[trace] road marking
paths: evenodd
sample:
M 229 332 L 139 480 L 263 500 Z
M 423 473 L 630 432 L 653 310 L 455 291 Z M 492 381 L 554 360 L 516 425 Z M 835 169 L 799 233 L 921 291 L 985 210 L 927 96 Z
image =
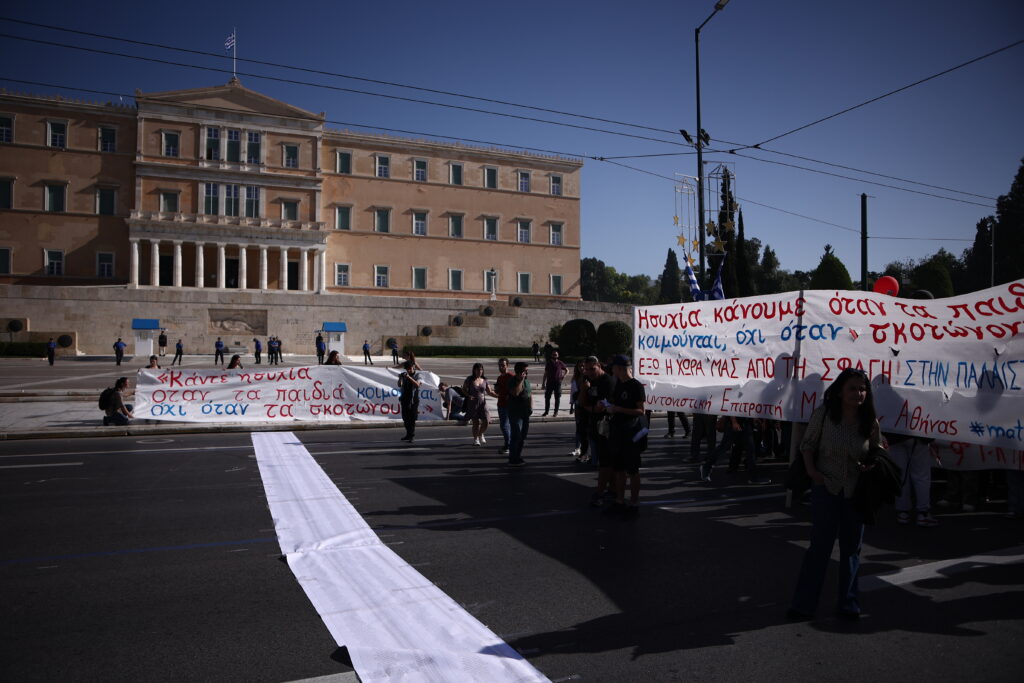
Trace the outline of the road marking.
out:
M 860 578 L 860 587 L 862 591 L 870 591 L 893 586 L 897 587 L 924 580 L 943 578 L 990 566 L 1014 564 L 1024 562 L 1024 546 L 1016 546 L 987 553 L 943 560 L 906 567 L 890 573 L 864 576 Z
M 294 434 L 287 432 L 251 433 L 253 444 L 280 546 L 293 573 L 339 646 L 346 647 L 361 681 L 388 681 L 403 678 L 443 681 L 548 681 L 529 662 L 389 548 L 381 541 Z
M 85 464 L 82 462 L 68 462 L 64 463 L 47 463 L 33 464 L 11 465 L 6 465 L 0 466 L 0 469 L 17 469 L 34 468 L 51 467 L 74 466 L 81 466 Z

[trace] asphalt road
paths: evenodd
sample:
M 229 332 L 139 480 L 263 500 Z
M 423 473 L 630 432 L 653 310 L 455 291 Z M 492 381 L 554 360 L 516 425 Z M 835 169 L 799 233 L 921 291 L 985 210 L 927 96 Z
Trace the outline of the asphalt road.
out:
M 643 508 L 631 521 L 602 514 L 587 505 L 594 470 L 570 461 L 570 423 L 545 423 L 531 431 L 525 468 L 510 471 L 496 452 L 497 428 L 486 448 L 473 447 L 467 426 L 425 429 L 412 448 L 399 445 L 400 428 L 295 433 L 347 498 L 390 547 L 555 681 L 690 681 L 863 680 L 1019 681 L 1024 620 L 1024 526 L 994 511 L 940 515 L 941 526 L 931 529 L 897 526 L 890 513 L 865 536 L 863 576 L 891 574 L 890 583 L 865 578 L 864 618 L 856 624 L 838 620 L 827 610 L 834 597 L 834 579 L 829 575 L 818 620 L 793 625 L 783 619 L 809 529 L 806 508 L 785 509 L 780 486 L 748 486 L 717 470 L 713 485 L 697 484 L 693 465 L 684 464 L 679 454 L 689 443 L 663 438 L 660 424 L 645 456 Z M 4 539 L 0 570 L 3 633 L 0 639 L 0 681 L 203 680 L 287 681 L 352 671 L 280 555 L 248 434 L 216 434 L 167 437 L 0 442 L 0 522 Z M 762 471 L 778 480 L 784 465 L 772 463 Z

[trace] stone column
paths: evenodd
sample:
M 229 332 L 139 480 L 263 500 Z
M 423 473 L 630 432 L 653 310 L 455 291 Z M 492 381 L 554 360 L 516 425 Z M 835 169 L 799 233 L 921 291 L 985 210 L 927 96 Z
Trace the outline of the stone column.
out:
M 300 291 L 309 291 L 309 251 L 306 249 L 300 249 L 300 272 L 299 276 L 300 280 Z
M 159 240 L 151 240 L 150 286 L 159 286 Z
M 226 288 L 226 243 L 217 243 L 217 286 L 220 290 Z
M 205 244 L 202 242 L 196 242 L 195 244 L 196 256 L 195 287 L 202 288 L 205 286 L 205 275 L 204 252 Z
M 280 249 L 280 276 L 279 289 L 283 291 L 287 290 L 287 260 L 288 248 L 283 245 Z
M 268 287 L 268 250 L 266 246 L 260 246 L 259 286 L 260 290 L 266 290 Z
M 321 268 L 320 251 L 317 250 L 312 253 L 314 258 L 313 265 L 313 279 L 312 290 L 316 293 L 321 293 Z
M 173 286 L 176 288 L 182 288 L 182 241 L 177 240 L 173 242 Z
M 130 242 L 131 247 L 130 256 L 130 285 L 133 287 L 138 287 L 139 283 L 139 239 L 131 239 Z
M 247 289 L 247 247 L 244 245 L 239 245 L 239 289 L 243 290 Z
M 320 276 L 318 282 L 318 291 L 324 294 L 327 290 L 327 271 L 326 248 L 318 252 L 318 262 L 320 265 Z

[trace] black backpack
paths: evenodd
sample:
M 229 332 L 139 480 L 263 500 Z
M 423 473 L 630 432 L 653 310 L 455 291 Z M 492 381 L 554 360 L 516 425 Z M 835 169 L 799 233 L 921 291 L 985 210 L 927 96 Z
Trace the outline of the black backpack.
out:
M 105 411 L 111 407 L 113 400 L 113 395 L 116 389 L 109 387 L 102 391 L 99 397 L 98 404 L 99 409 Z

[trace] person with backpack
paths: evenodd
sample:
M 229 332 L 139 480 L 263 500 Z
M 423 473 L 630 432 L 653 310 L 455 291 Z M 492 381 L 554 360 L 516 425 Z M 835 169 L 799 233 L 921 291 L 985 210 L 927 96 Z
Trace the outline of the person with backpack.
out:
M 225 346 L 221 338 L 222 337 L 218 337 L 214 345 L 215 347 L 215 364 L 224 364 L 224 350 Z
M 99 400 L 99 408 L 104 411 L 103 425 L 127 426 L 134 419 L 133 406 L 124 404 L 124 394 L 130 385 L 127 377 L 121 377 L 116 380 L 114 387 L 105 389 L 101 394 Z
M 122 339 L 123 338 L 118 338 L 116 342 L 112 345 L 115 353 L 116 366 L 120 366 L 124 357 L 124 353 L 126 346 Z

